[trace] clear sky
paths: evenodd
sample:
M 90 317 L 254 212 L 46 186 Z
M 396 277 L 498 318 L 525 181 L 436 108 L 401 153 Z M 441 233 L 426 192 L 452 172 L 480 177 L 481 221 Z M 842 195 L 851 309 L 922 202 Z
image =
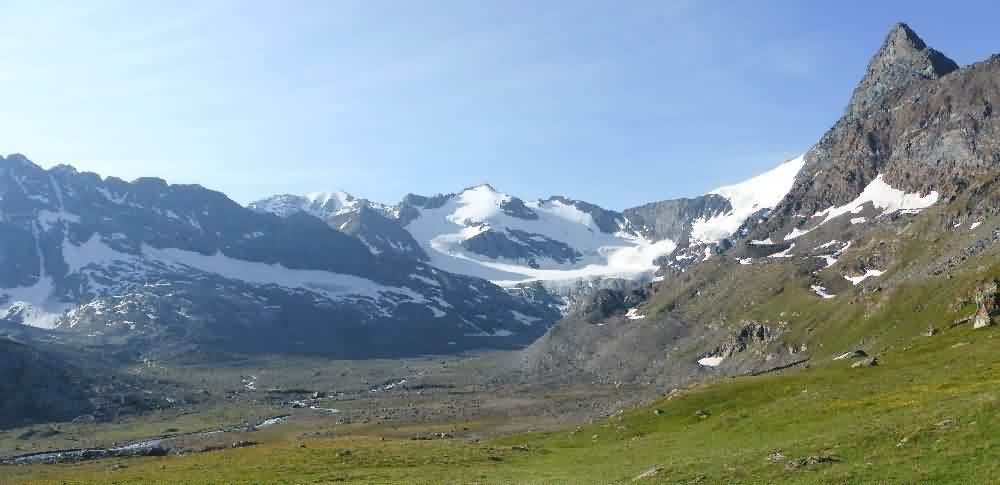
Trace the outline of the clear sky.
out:
M 45 167 L 60 163 L 127 179 L 148 175 L 217 189 L 242 203 L 268 195 L 342 189 L 362 197 L 394 204 L 406 193 L 446 193 L 484 182 L 527 199 L 560 194 L 619 209 L 650 201 L 696 194 L 756 174 L 808 149 L 840 115 L 852 89 L 893 22 L 905 21 L 930 44 L 964 65 L 1000 51 L 999 9 L 993 2 L 855 1 L 555 1 L 405 0 L 229 2 L 197 1 L 0 1 L 0 153 L 21 152 Z

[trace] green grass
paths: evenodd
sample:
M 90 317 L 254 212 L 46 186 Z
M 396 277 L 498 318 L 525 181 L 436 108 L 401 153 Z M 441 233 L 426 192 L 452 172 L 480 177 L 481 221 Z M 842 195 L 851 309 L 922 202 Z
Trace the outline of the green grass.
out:
M 848 362 L 820 362 L 809 369 L 793 370 L 783 374 L 720 380 L 682 391 L 679 397 L 664 400 L 577 428 L 554 432 L 511 435 L 488 442 L 381 440 L 373 435 L 301 441 L 294 436 L 274 436 L 260 447 L 174 457 L 126 460 L 127 468 L 111 471 L 114 461 L 1 469 L 13 480 L 24 479 L 26 483 L 609 483 L 627 481 L 653 466 L 663 469 L 647 482 L 758 483 L 788 482 L 801 483 L 984 483 L 1000 475 L 1000 449 L 996 446 L 1000 423 L 995 417 L 1000 408 L 1000 371 L 997 367 L 996 330 L 958 328 L 934 337 L 915 337 L 884 354 L 878 368 L 851 369 Z M 784 463 L 770 464 L 766 456 L 777 449 L 790 459 L 822 454 L 836 457 L 837 462 L 786 470 Z M 710 412 L 708 419 L 694 416 L 699 409 Z M 937 426 L 946 419 L 954 422 L 951 426 Z
M 29 426 L 0 433 L 0 449 L 5 450 L 12 454 L 28 453 L 56 449 L 100 447 L 108 446 L 116 442 L 124 442 L 169 434 L 189 433 L 214 429 L 226 425 L 237 425 L 246 421 L 254 421 L 275 415 L 274 409 L 245 403 L 235 404 L 219 404 L 203 407 L 196 412 L 179 412 L 172 409 L 151 411 L 140 416 L 130 416 L 112 424 L 106 423 L 88 423 L 84 424 L 66 423 Z M 17 437 L 30 429 L 39 430 L 56 429 L 59 433 L 47 438 L 34 437 L 28 440 L 22 440 Z

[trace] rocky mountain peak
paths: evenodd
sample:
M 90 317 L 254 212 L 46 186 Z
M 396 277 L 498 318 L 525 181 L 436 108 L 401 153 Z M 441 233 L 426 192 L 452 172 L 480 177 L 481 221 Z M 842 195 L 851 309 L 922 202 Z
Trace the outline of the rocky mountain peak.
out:
M 35 164 L 22 154 L 18 153 L 12 153 L 6 157 L 0 156 L 0 168 L 24 168 L 41 170 L 41 167 Z
M 906 46 L 916 50 L 922 50 L 928 47 L 926 44 L 906 23 L 898 22 L 891 29 L 887 36 L 886 40 L 883 45 L 883 49 L 890 46 Z
M 499 191 L 489 183 L 482 183 L 477 185 L 471 186 L 463 189 L 461 193 L 472 191 L 482 191 L 500 194 L 500 191 Z
M 865 111 L 876 104 L 886 94 L 919 79 L 936 79 L 960 68 L 955 62 L 940 52 L 930 48 L 906 23 L 897 23 L 891 29 L 881 47 L 868 64 L 865 76 L 855 89 L 847 108 L 847 115 L 856 115 Z

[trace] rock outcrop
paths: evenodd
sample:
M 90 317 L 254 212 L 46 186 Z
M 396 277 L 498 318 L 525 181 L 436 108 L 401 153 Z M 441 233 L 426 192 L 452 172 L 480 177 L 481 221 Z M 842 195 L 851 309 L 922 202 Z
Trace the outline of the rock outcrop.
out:
M 734 354 L 744 352 L 754 346 L 764 346 L 776 340 L 777 332 L 770 327 L 754 321 L 746 321 L 732 337 L 709 354 L 710 356 L 728 358 Z
M 878 104 L 879 100 L 888 93 L 918 79 L 937 79 L 960 68 L 955 62 L 943 54 L 927 46 L 923 40 L 905 23 L 898 23 L 891 29 L 879 51 L 870 61 L 863 79 L 856 88 L 853 93 L 847 109 L 848 115 L 857 115 Z
M 973 319 L 973 328 L 978 329 L 992 325 L 992 317 L 998 313 L 998 284 L 996 280 L 991 280 L 978 285 L 974 293 L 974 300 L 977 305 L 977 311 Z
M 85 379 L 79 369 L 65 362 L 56 356 L 41 352 L 24 344 L 0 338 L 0 387 L 0 429 L 23 424 L 57 421 L 68 421 L 80 416 L 94 412 L 95 408 L 88 398 Z
M 1000 162 L 1000 118 L 994 115 L 992 106 L 1000 99 L 1000 56 L 959 69 L 938 53 L 926 47 L 908 27 L 901 25 L 894 28 L 853 97 L 848 113 L 837 122 L 806 155 L 804 165 L 791 190 L 772 212 L 768 220 L 749 230 L 751 238 L 781 240 L 798 228 L 797 235 L 809 232 L 825 219 L 811 217 L 833 207 L 845 206 L 855 200 L 878 179 L 878 187 L 902 191 L 913 199 L 926 197 L 930 203 L 947 199 L 967 188 L 973 179 L 995 170 Z

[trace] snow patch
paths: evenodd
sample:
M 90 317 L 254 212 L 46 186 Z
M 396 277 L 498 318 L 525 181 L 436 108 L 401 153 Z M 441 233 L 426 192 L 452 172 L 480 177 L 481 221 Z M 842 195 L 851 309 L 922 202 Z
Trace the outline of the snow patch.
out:
M 852 243 L 851 240 L 844 244 L 844 246 L 839 249 L 831 255 L 821 255 L 815 256 L 824 259 L 826 268 L 830 267 L 837 263 L 839 256 L 843 254 L 845 251 L 851 247 Z M 817 249 L 826 248 L 838 243 L 839 242 L 835 240 L 815 248 Z
M 483 331 L 469 334 L 465 334 L 465 336 L 470 337 L 509 337 L 515 335 L 512 331 L 505 329 L 495 329 L 492 333 Z
M 795 239 L 810 232 L 815 229 L 815 227 L 805 230 L 795 227 L 789 234 L 784 237 L 784 241 L 787 241 Z
M 879 270 L 867 269 L 865 273 L 862 275 L 854 277 L 844 276 L 845 279 L 852 282 L 855 286 L 859 284 L 869 277 L 876 277 L 881 276 L 885 272 Z
M 793 242 L 788 248 L 778 253 L 772 254 L 767 257 L 773 258 L 788 258 L 793 256 L 789 252 L 796 246 Z
M 535 317 L 524 314 L 515 310 L 511 310 L 511 313 L 516 320 L 527 326 L 530 326 L 542 319 L 539 317 Z
M 931 206 L 939 200 L 939 195 L 937 191 L 932 191 L 926 196 L 913 193 L 908 193 L 892 187 L 885 182 L 882 174 L 878 174 L 874 180 L 870 183 L 857 198 L 844 206 L 832 207 L 814 214 L 812 218 L 825 217 L 817 226 L 821 225 L 841 215 L 849 213 L 859 213 L 865 204 L 870 203 L 876 208 L 883 210 L 883 216 L 896 211 L 918 211 Z
M 818 246 L 813 249 L 824 249 L 830 247 L 839 243 L 839 241 L 835 239 L 828 242 Z
M 422 275 L 416 274 L 410 274 L 409 278 L 419 281 L 423 282 L 431 286 L 439 287 L 440 283 L 436 280 Z
M 8 311 L 17 309 L 21 311 L 22 323 L 34 327 L 50 329 L 55 327 L 57 319 L 65 312 L 71 308 L 73 304 L 57 301 L 54 297 L 55 283 L 51 275 L 46 274 L 45 256 L 39 243 L 39 229 L 33 226 L 32 231 L 35 242 L 36 257 L 39 263 L 36 282 L 29 286 L 8 288 L 0 288 L 0 295 L 11 305 Z
M 63 211 L 59 211 L 39 210 L 37 217 L 38 221 L 46 231 L 63 222 L 67 222 L 80 223 L 80 219 L 78 215 Z
M 810 287 L 814 293 L 823 298 L 826 299 L 834 298 L 836 295 L 831 294 L 827 293 L 826 288 L 822 286 L 818 285 L 811 285 Z
M 759 210 L 776 206 L 792 188 L 796 177 L 804 164 L 804 156 L 800 156 L 783 163 L 774 169 L 735 185 L 721 187 L 709 193 L 727 198 L 732 208 L 729 212 L 709 218 L 703 218 L 695 221 L 692 227 L 691 239 L 700 242 L 716 242 L 733 234 L 751 215 Z
M 636 320 L 645 319 L 647 316 L 638 314 L 638 307 L 629 308 L 625 316 L 630 320 Z

